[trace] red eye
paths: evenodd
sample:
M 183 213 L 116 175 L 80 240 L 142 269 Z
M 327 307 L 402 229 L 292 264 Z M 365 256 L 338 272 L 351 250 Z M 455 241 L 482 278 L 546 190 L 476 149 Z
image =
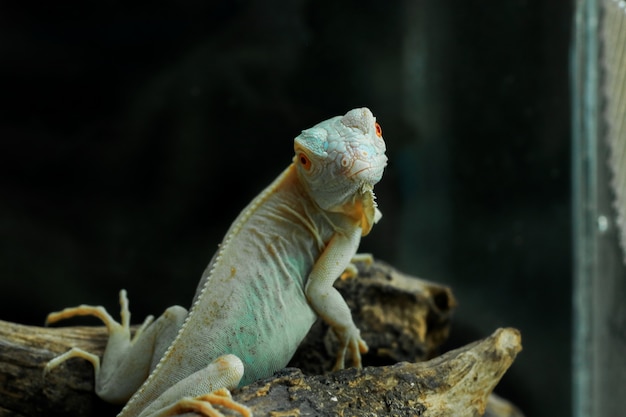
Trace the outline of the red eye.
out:
M 302 153 L 299 153 L 297 158 L 298 158 L 299 163 L 303 166 L 304 169 L 308 171 L 311 167 L 311 162 L 307 155 L 301 152 Z
M 377 137 L 382 137 L 382 129 L 379 123 L 376 122 L 375 125 L 375 132 Z

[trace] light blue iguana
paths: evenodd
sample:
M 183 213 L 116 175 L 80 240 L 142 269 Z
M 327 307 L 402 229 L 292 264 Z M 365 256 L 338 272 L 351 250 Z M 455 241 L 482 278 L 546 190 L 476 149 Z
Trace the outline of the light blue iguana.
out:
M 84 305 L 49 314 L 47 322 L 52 323 L 75 316 L 92 315 L 101 319 L 108 328 L 109 336 L 101 367 L 99 357 L 76 348 L 50 361 L 45 368 L 46 373 L 70 358 L 79 357 L 90 361 L 95 368 L 96 393 L 105 400 L 117 403 L 127 402 L 119 416 L 170 416 L 192 412 L 213 417 L 222 415 L 213 405 L 220 405 L 250 417 L 250 409 L 232 400 L 228 390 L 271 375 L 286 365 L 318 316 L 330 325 L 338 337 L 339 346 L 335 369 L 343 368 L 348 353 L 351 357 L 353 366 L 361 367 L 361 354 L 368 349 L 353 321 L 348 306 L 332 284 L 343 272 L 354 273 L 353 261 L 362 235 L 366 235 L 381 216 L 374 199 L 373 186 L 381 179 L 387 159 L 380 126 L 368 108 L 360 108 L 322 122 L 302 132 L 294 141 L 295 155 L 289 167 L 243 210 L 231 226 L 219 248 L 203 274 L 189 312 L 178 306 L 171 307 L 153 323 L 149 316 L 131 340 L 129 327 L 130 315 L 125 290 L 120 291 L 121 323 L 117 323 L 103 308 Z

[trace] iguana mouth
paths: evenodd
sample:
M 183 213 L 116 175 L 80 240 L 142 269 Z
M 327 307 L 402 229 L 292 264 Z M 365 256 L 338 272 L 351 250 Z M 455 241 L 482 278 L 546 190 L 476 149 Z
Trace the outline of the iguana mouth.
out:
M 372 168 L 368 166 L 368 167 L 363 168 L 355 172 L 351 172 L 348 176 L 350 178 L 356 177 L 357 176 L 362 173 L 371 169 Z
M 374 165 L 371 161 L 366 161 L 359 159 L 355 159 L 346 176 L 351 179 L 357 178 L 368 183 L 375 184 L 381 179 L 382 175 L 382 171 L 386 164 L 386 157 L 381 163 L 377 163 L 380 161 L 375 161 Z M 364 173 L 370 171 L 371 171 L 371 175 L 363 175 Z

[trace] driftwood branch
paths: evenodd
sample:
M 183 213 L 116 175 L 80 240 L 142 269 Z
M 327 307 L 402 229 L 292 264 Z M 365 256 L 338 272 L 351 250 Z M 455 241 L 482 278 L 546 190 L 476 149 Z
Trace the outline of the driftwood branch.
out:
M 301 369 L 288 368 L 277 375 L 234 392 L 235 398 L 249 405 L 257 416 L 336 415 L 358 415 L 367 414 L 407 416 L 482 415 L 488 396 L 521 348 L 519 333 L 511 329 L 500 330 L 485 340 L 421 363 L 417 363 L 436 356 L 438 346 L 446 339 L 455 300 L 448 288 L 404 275 L 383 263 L 376 263 L 370 267 L 359 265 L 359 278 L 338 281 L 336 285 L 347 300 L 371 352 L 364 356 L 364 370 L 354 369 L 323 375 L 330 368 L 334 354 L 334 334 L 320 322 L 316 324 L 290 364 Z M 104 327 L 73 327 L 45 328 L 19 325 L 0 321 L 0 416 L 113 416 L 120 407 L 106 404 L 93 394 L 93 371 L 90 364 L 80 360 L 73 360 L 56 369 L 44 378 L 42 370 L 49 360 L 75 346 L 100 355 L 106 343 L 107 336 Z
M 353 368 L 321 376 L 304 377 L 299 370 L 288 369 L 281 375 L 245 387 L 235 394 L 235 398 L 249 405 L 258 416 L 350 416 L 354 415 L 415 416 L 433 417 L 440 416 L 470 417 L 483 415 L 487 406 L 488 396 L 515 358 L 521 347 L 520 333 L 514 329 L 499 329 L 490 337 L 481 341 L 447 353 L 435 359 L 421 363 L 403 362 L 392 366 L 369 367 L 359 370 Z

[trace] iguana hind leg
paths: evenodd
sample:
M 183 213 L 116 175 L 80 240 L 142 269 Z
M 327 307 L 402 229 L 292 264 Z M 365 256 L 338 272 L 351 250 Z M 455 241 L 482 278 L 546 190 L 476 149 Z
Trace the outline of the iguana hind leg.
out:
M 243 375 L 243 363 L 234 355 L 228 354 L 219 357 L 204 368 L 190 375 L 173 385 L 163 393 L 143 411 L 138 416 L 143 417 L 170 417 L 182 415 L 192 412 L 207 417 L 225 417 L 215 406 L 217 406 L 235 411 L 246 417 L 253 417 L 250 409 L 232 399 L 229 389 L 237 386 Z M 120 415 L 126 414 L 124 409 Z
M 107 326 L 109 338 L 102 358 L 76 347 L 48 362 L 44 370 L 44 376 L 67 360 L 74 358 L 81 358 L 90 361 L 94 368 L 96 394 L 104 400 L 114 403 L 123 403 L 127 401 L 147 377 L 176 335 L 187 313 L 185 309 L 178 306 L 170 307 L 153 323 L 153 317 L 149 315 L 131 339 L 130 314 L 126 290 L 120 291 L 121 319 L 119 323 L 101 306 L 82 305 L 49 314 L 45 323 L 49 324 L 79 316 L 96 316 Z

